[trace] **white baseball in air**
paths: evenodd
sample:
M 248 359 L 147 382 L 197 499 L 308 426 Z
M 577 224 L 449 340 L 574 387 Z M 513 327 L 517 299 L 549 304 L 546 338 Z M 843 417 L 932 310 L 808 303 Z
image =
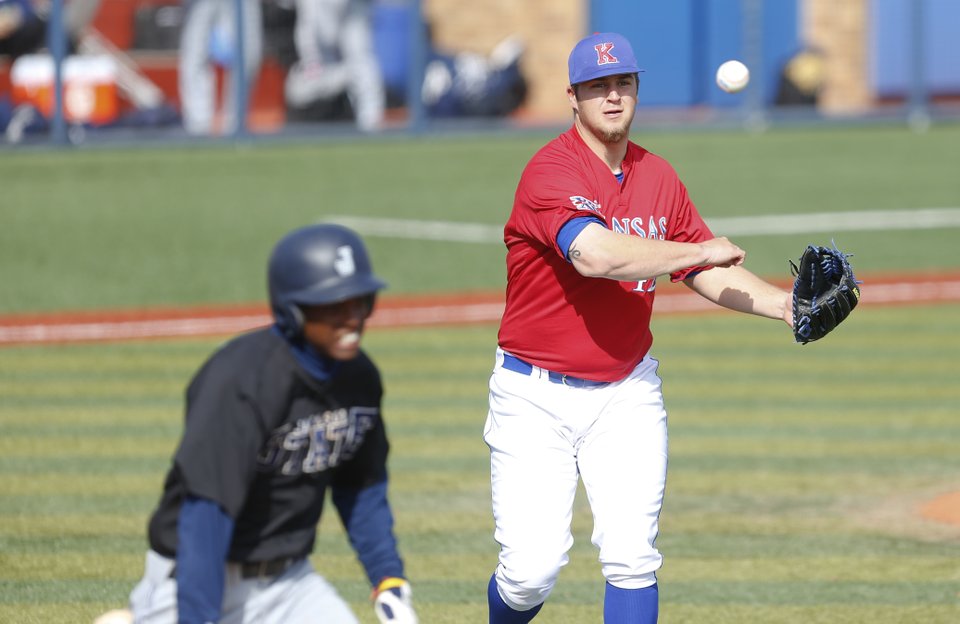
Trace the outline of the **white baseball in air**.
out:
M 748 85 L 750 77 L 749 69 L 741 62 L 737 60 L 728 60 L 720 65 L 716 74 L 716 81 L 718 86 L 724 91 L 728 93 L 735 93 L 740 91 Z

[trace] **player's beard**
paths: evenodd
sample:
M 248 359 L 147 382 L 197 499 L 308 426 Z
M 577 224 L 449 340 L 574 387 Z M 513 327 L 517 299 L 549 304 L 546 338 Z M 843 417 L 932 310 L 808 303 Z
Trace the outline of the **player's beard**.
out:
M 604 144 L 614 144 L 619 143 L 629 136 L 629 132 L 629 123 L 622 127 L 611 129 L 599 129 L 599 137 Z
M 625 110 L 622 118 L 615 125 L 598 128 L 599 137 L 605 144 L 616 144 L 621 142 L 627 138 L 635 115 L 634 110 Z
M 634 115 L 630 113 L 625 112 L 625 116 L 617 121 L 610 123 L 609 120 L 603 118 L 592 120 L 586 117 L 582 116 L 580 121 L 584 128 L 594 136 L 602 143 L 606 145 L 614 145 L 619 143 L 628 138 Z

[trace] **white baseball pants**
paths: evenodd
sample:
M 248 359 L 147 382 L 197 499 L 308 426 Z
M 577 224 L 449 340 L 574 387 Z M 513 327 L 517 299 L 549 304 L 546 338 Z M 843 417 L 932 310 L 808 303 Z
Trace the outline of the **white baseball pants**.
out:
M 656 360 L 647 356 L 626 379 L 599 387 L 575 388 L 549 380 L 547 372 L 535 366 L 529 376 L 503 368 L 503 352 L 497 349 L 496 365 L 490 380 L 489 411 L 483 435 L 491 453 L 491 479 L 495 537 L 501 548 L 495 577 L 501 596 L 510 607 L 525 611 L 547 600 L 562 567 L 568 563 L 568 552 L 574 541 L 570 528 L 578 479 L 582 478 L 594 519 L 592 542 L 597 548 L 604 578 L 617 588 L 636 589 L 653 585 L 663 558 L 654 546 L 664 492 L 667 466 L 667 424 Z
M 328 624 L 358 624 L 358 621 L 347 604 L 327 581 L 315 572 L 308 559 L 304 559 L 276 577 L 242 579 L 237 564 L 227 564 L 221 624 L 307 624 L 317 622 Z M 135 624 L 177 624 L 176 580 L 171 576 L 175 561 L 148 550 L 144 576 L 131 593 L 129 607 L 133 614 Z

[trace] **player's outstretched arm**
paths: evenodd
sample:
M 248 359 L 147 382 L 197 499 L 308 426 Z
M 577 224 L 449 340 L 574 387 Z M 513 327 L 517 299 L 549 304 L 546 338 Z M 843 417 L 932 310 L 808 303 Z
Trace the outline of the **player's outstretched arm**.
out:
M 742 266 L 720 267 L 698 273 L 683 282 L 694 291 L 709 300 L 729 309 L 774 319 L 781 319 L 792 327 L 792 297 L 791 293 L 760 278 Z
M 587 277 L 599 277 L 623 281 L 637 281 L 654 278 L 691 267 L 704 265 L 731 266 L 742 264 L 746 253 L 727 239 L 722 237 L 699 243 L 688 243 L 650 239 L 613 232 L 595 223 L 586 226 L 574 240 L 569 249 L 568 256 L 578 272 Z

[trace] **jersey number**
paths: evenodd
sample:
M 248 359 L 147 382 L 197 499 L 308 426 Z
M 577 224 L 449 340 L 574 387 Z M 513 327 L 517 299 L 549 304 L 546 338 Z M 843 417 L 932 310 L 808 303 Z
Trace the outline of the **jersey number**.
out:
M 654 292 L 656 287 L 656 278 L 638 281 L 636 287 L 632 290 L 635 292 Z

